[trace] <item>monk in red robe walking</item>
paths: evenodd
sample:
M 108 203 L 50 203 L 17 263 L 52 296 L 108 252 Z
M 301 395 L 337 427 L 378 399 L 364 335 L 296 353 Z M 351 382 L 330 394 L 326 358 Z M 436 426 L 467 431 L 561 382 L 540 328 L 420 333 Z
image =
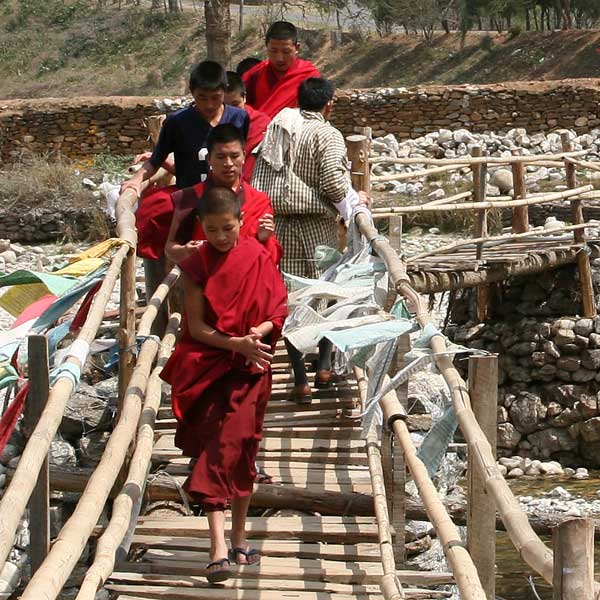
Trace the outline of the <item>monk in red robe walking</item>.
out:
M 268 59 L 261 62 L 243 74 L 243 78 L 247 92 L 247 104 L 253 108 L 263 112 L 272 118 L 284 108 L 297 108 L 297 101 L 298 87 L 304 80 L 313 77 L 320 77 L 320 73 L 312 63 L 298 57 L 299 46 L 297 29 L 291 22 L 277 21 L 270 26 L 265 37 Z
M 262 434 L 263 420 L 271 389 L 271 369 L 272 353 L 287 314 L 287 293 L 281 277 L 267 250 L 254 238 L 240 236 L 241 214 L 239 199 L 231 189 L 213 186 L 204 195 L 197 209 L 207 240 L 194 250 L 193 254 L 179 264 L 183 274 L 185 315 L 183 335 L 160 376 L 172 386 L 173 411 L 178 421 L 176 443 L 186 455 L 197 459 L 183 488 L 201 505 L 208 518 L 211 538 L 210 561 L 207 567 L 207 580 L 212 583 L 223 581 L 231 575 L 230 563 L 255 564 L 261 559 L 258 550 L 249 548 L 246 538 L 246 518 L 256 474 L 255 461 Z M 225 510 L 230 501 L 232 510 L 231 549 L 228 553 L 225 538 Z
M 267 248 L 277 264 L 282 254 L 281 248 L 274 234 L 273 211 L 269 197 L 241 180 L 241 174 L 245 158 L 243 133 L 237 128 L 228 124 L 215 126 L 207 141 L 210 175 L 207 181 L 172 193 L 166 200 L 162 199 L 138 216 L 138 253 L 144 257 L 158 259 L 165 253 L 174 262 L 178 262 L 189 256 L 205 237 L 200 223 L 196 221 L 193 211 L 201 200 L 202 195 L 206 189 L 216 185 L 230 188 L 238 194 L 244 215 L 241 235 L 257 237 Z

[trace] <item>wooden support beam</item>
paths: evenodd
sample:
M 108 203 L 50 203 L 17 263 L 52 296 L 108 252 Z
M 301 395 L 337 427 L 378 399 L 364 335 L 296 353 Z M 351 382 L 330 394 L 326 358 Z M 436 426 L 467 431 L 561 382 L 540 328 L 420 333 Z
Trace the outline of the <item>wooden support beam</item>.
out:
M 494 500 L 485 490 L 485 483 L 476 466 L 475 447 L 468 455 L 468 501 L 467 524 L 467 547 L 472 557 L 488 600 L 495 600 L 495 570 L 496 512 Z M 481 428 L 495 455 L 497 432 L 496 416 L 497 412 L 498 362 L 496 354 L 489 356 L 474 356 L 469 358 L 469 387 L 473 412 Z
M 370 192 L 370 178 L 369 157 L 370 141 L 368 135 L 351 135 L 346 138 L 346 142 L 348 158 L 351 164 L 351 179 L 354 190 Z
M 43 335 L 30 335 L 28 339 L 28 354 L 29 388 L 24 413 L 24 424 L 28 439 L 35 428 L 46 405 L 49 394 L 49 371 L 47 338 Z M 31 559 L 31 574 L 35 573 L 46 557 L 49 551 L 50 543 L 49 492 L 49 463 L 47 455 L 39 472 L 37 481 L 28 504 L 30 515 L 30 543 L 28 551 Z
M 149 302 L 155 291 L 163 281 L 166 274 L 166 262 L 164 256 L 158 260 L 144 259 L 143 263 L 145 279 L 145 289 L 147 302 Z M 168 308 L 167 303 L 163 302 L 160 307 L 157 315 L 152 326 L 151 333 L 160 337 L 164 336 L 168 320 Z
M 486 202 L 486 193 L 487 163 L 476 163 L 471 166 L 473 179 L 473 198 L 474 202 Z M 476 287 L 476 314 L 478 322 L 483 322 L 487 319 L 489 303 L 489 290 L 488 286 L 483 285 Z M 484 208 L 477 211 L 474 232 L 474 238 L 484 238 L 488 237 L 487 209 Z M 478 243 L 476 247 L 476 260 L 481 260 L 483 253 L 483 243 Z M 481 157 L 483 153 L 481 146 L 475 146 L 472 151 L 472 157 Z
M 120 324 L 118 332 L 119 346 L 119 369 L 118 373 L 119 381 L 119 401 L 118 414 L 120 414 L 127 387 L 135 366 L 136 356 L 136 333 L 135 329 L 136 323 L 136 250 L 131 248 L 121 269 L 120 286 Z
M 592 278 L 590 260 L 589 255 L 584 251 L 580 251 L 577 256 L 577 261 L 582 292 L 583 316 L 589 318 L 595 317 L 597 314 Z M 571 212 L 571 220 L 575 226 L 584 222 L 582 204 L 581 198 L 573 198 L 570 200 Z M 577 188 L 576 166 L 572 163 L 565 160 L 567 183 L 569 189 Z M 561 139 L 563 150 L 568 151 L 572 150 L 572 143 L 567 132 L 561 133 Z M 585 229 L 574 229 L 574 239 L 576 243 L 585 244 Z
M 565 521 L 555 528 L 553 534 L 554 565 L 553 582 L 553 600 L 592 600 L 596 599 L 594 577 L 594 525 L 592 519 L 577 518 Z
M 514 161 L 511 164 L 513 179 L 514 199 L 526 200 L 526 191 L 524 163 L 521 161 Z M 529 227 L 528 206 L 520 206 L 513 209 L 512 226 L 513 233 L 522 233 L 527 231 Z M 521 150 L 513 150 L 512 153 L 516 157 Z
M 406 485 L 406 465 L 404 452 L 400 443 L 393 437 L 392 442 L 392 498 L 390 515 L 391 519 L 391 524 L 396 533 L 393 543 L 394 558 L 397 565 L 403 567 L 406 561 L 406 497 L 405 493 Z M 390 372 L 390 377 L 409 364 L 406 355 L 411 350 L 410 337 L 407 333 L 399 337 L 397 351 L 394 363 Z M 408 412 L 408 380 L 396 388 L 396 395 L 404 410 Z

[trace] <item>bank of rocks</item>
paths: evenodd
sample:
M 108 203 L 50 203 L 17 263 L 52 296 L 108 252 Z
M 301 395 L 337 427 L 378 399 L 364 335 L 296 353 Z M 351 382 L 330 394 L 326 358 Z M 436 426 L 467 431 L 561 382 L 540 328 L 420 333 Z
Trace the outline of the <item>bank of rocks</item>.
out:
M 572 313 L 581 304 L 576 289 L 577 274 L 571 266 L 553 272 L 548 272 L 531 279 L 521 278 L 491 302 L 492 317 L 487 323 L 476 323 L 470 319 L 472 294 L 467 293 L 455 303 L 452 312 L 455 323 L 447 327 L 447 333 L 454 342 L 499 354 L 498 443 L 499 456 L 518 456 L 534 459 L 553 459 L 565 466 L 579 466 L 600 467 L 600 317 L 589 319 L 572 316 L 556 318 L 551 315 Z

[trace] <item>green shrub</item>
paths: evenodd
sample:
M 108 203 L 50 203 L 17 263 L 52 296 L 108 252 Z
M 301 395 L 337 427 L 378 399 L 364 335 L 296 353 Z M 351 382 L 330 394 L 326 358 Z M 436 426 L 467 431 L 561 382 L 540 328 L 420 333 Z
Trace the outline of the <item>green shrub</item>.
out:
M 481 39 L 480 44 L 480 48 L 484 51 L 491 53 L 494 49 L 494 42 L 491 36 L 490 35 L 486 35 Z

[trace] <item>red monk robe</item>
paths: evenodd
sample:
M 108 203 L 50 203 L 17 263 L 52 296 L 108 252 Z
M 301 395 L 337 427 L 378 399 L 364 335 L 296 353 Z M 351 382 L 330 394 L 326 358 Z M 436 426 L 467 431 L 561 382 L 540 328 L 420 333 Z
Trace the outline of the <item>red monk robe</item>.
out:
M 194 315 L 186 315 L 182 336 L 160 376 L 171 385 L 173 411 L 178 421 L 176 443 L 186 455 L 197 459 L 184 487 L 207 510 L 225 510 L 228 499 L 251 495 L 256 474 L 255 462 L 262 433 L 262 424 L 271 389 L 271 370 L 261 371 L 255 366 L 245 365 L 245 356 L 197 342 L 191 336 L 186 322 Z M 253 238 L 240 237 L 237 245 L 227 253 L 220 253 L 207 243 L 202 244 L 193 255 L 179 264 L 182 271 L 203 288 L 204 300 L 204 321 L 225 335 L 240 337 L 248 334 L 251 327 L 266 321 L 273 322 L 273 331 L 264 341 L 274 348 L 287 314 L 287 295 L 285 286 L 278 271 L 265 248 Z
M 174 212 L 178 210 L 182 219 L 191 213 L 199 201 L 207 185 L 214 185 L 210 178 L 208 181 L 183 190 L 173 187 L 160 189 L 143 198 L 140 207 L 136 213 L 136 224 L 138 232 L 138 255 L 144 258 L 157 260 L 163 256 Z M 256 237 L 259 228 L 258 221 L 265 213 L 274 214 L 269 197 L 245 183 L 238 189 L 243 215 L 243 222 L 240 232 L 240 236 Z M 179 241 L 185 243 L 191 239 L 200 240 L 206 239 L 200 223 L 192 219 L 192 227 L 188 227 L 183 235 L 188 237 L 184 241 L 180 236 Z M 265 244 L 277 265 L 282 255 L 282 249 L 275 236 L 271 235 Z M 170 189 L 170 194 L 159 193 Z
M 267 114 L 271 119 L 285 107 L 294 108 L 298 107 L 297 100 L 298 88 L 302 81 L 312 77 L 320 77 L 320 73 L 311 62 L 298 58 L 283 76 L 279 76 L 271 66 L 269 60 L 262 61 L 241 76 L 246 86 L 246 104 Z
M 271 118 L 263 112 L 255 109 L 246 104 L 245 109 L 249 115 L 250 121 L 248 136 L 245 146 L 245 160 L 242 171 L 242 176 L 245 181 L 251 182 L 253 169 L 256 161 L 256 155 L 251 152 L 262 142 L 267 128 L 271 120 Z

